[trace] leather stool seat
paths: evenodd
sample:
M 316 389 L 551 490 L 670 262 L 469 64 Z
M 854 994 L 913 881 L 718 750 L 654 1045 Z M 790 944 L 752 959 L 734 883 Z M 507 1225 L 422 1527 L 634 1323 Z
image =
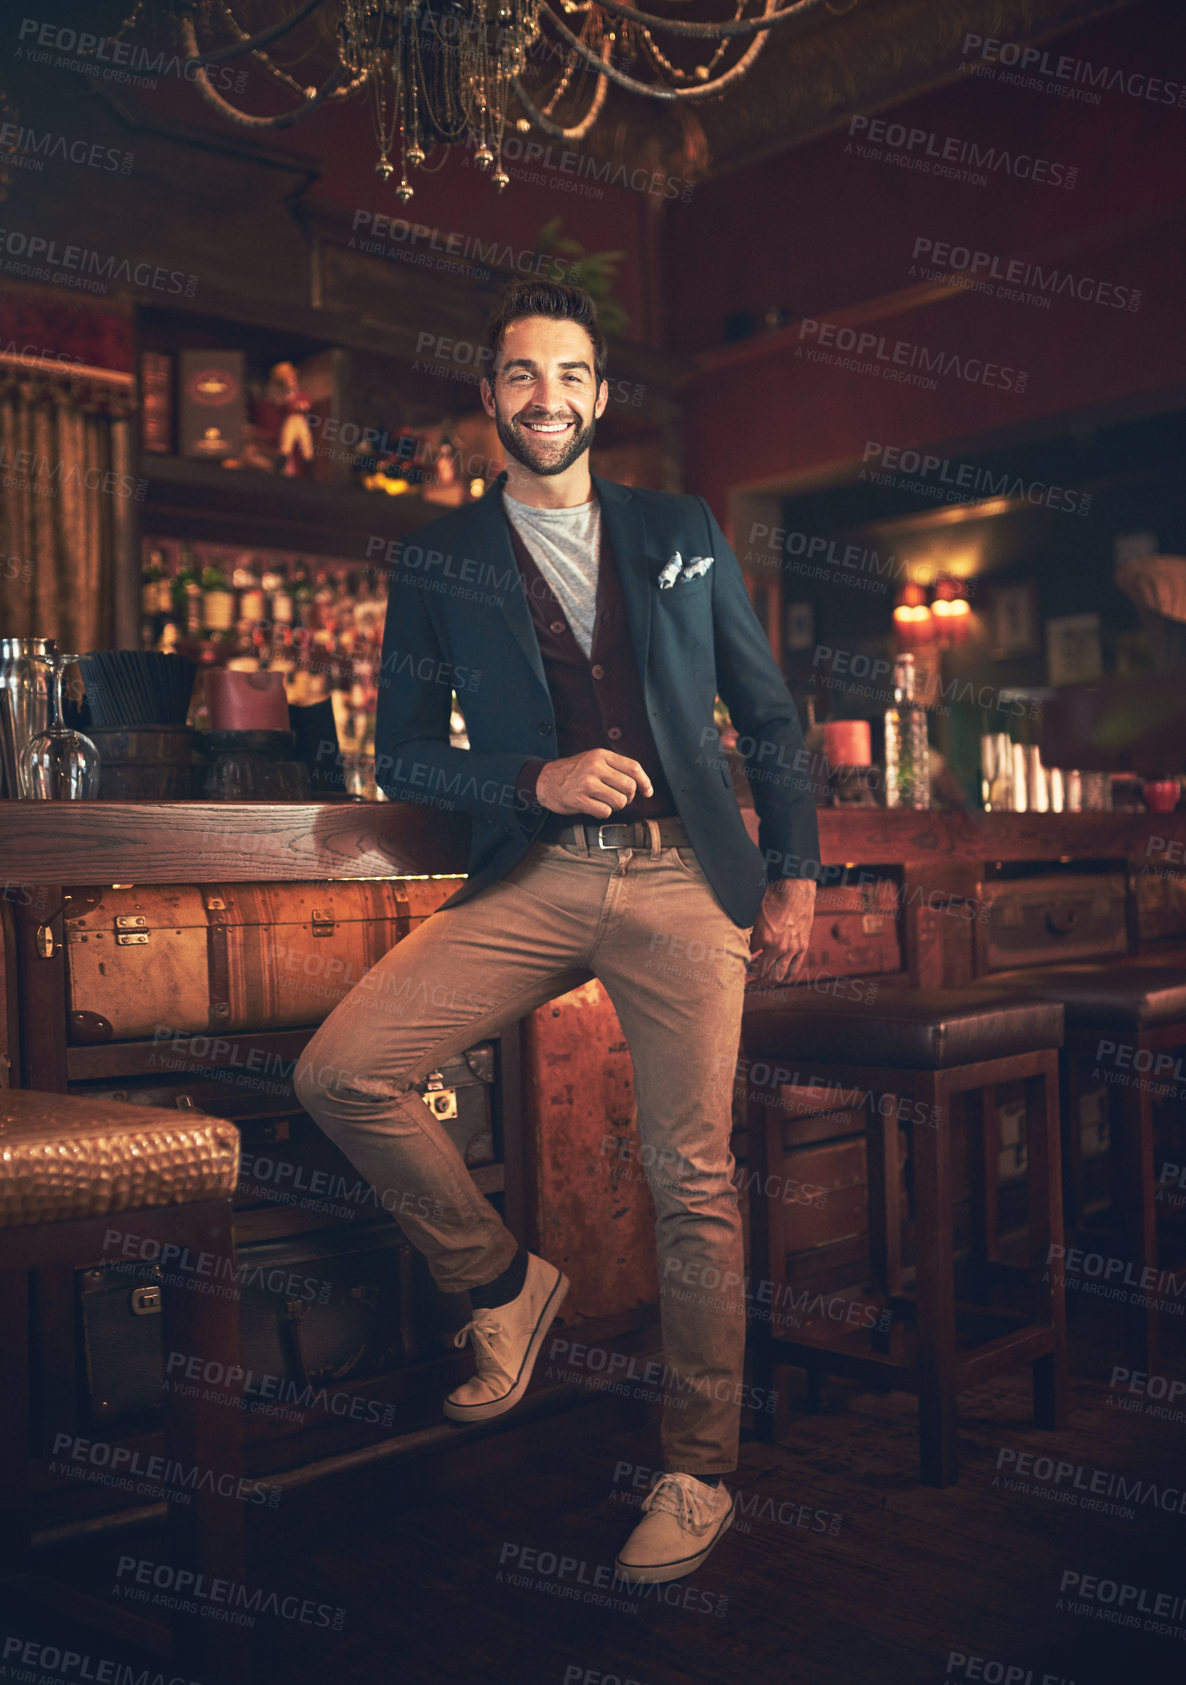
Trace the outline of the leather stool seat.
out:
M 0 1227 L 64 1221 L 228 1197 L 233 1193 L 238 1175 L 239 1133 L 234 1124 L 202 1115 L 79 1096 L 6 1089 L 0 1104 Z
M 1186 970 L 1165 964 L 1133 964 L 1115 968 L 1096 964 L 1030 969 L 996 974 L 984 982 L 991 988 L 1007 990 L 1012 997 L 1021 988 L 1040 999 L 1063 1004 L 1068 1029 L 1146 1029 L 1186 1021 Z
M 0 1097 L 0 1347 L 6 1380 L 0 1391 L 0 1488 L 5 1494 L 5 1525 L 0 1530 L 0 1581 L 8 1598 L 39 1602 L 101 1632 L 114 1630 L 171 1660 L 169 1672 L 230 1685 L 250 1685 L 250 1654 L 245 1629 L 203 1619 L 198 1605 L 175 1599 L 167 1627 L 138 1617 L 131 1631 L 126 1612 L 79 1588 L 41 1575 L 33 1565 L 34 1523 L 44 1505 L 31 1479 L 30 1454 L 44 1461 L 50 1443 L 82 1423 L 69 1403 L 39 1422 L 34 1436 L 30 1279 L 40 1270 L 69 1274 L 94 1263 L 123 1269 L 128 1239 L 141 1260 L 173 1259 L 159 1276 L 160 1349 L 198 1355 L 220 1365 L 227 1393 L 167 1387 L 163 1394 L 163 1459 L 186 1474 L 158 1492 L 166 1503 L 168 1560 L 200 1579 L 245 1583 L 245 1505 L 224 1495 L 242 1476 L 241 1430 L 236 1412 L 225 1407 L 235 1396 L 234 1374 L 241 1378 L 238 1295 L 226 1285 L 237 1274 L 231 1202 L 239 1167 L 239 1132 L 233 1124 L 213 1117 L 78 1095 L 6 1089 Z M 57 1373 L 42 1340 L 46 1379 L 61 1392 L 69 1376 Z
M 752 1060 L 777 1058 L 920 1070 L 946 1069 L 1062 1045 L 1063 1012 L 1058 999 L 1019 999 L 1020 982 L 1016 980 L 1007 1000 L 999 988 L 980 986 L 947 990 L 883 990 L 874 1002 L 838 1000 L 807 990 L 794 990 L 790 999 L 776 1004 L 747 1006 L 743 1031 L 745 1051 Z

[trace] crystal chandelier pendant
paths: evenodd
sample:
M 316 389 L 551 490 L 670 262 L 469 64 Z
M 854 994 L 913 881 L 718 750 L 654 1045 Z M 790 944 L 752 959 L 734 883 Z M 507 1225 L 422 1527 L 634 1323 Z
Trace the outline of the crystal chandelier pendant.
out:
M 600 115 L 610 81 L 634 92 L 678 101 L 726 88 L 745 73 L 761 42 L 754 41 L 732 68 L 722 68 L 722 57 L 733 38 L 755 36 L 779 15 L 815 4 L 818 0 L 769 0 L 763 18 L 742 18 L 743 0 L 738 0 L 732 23 L 693 27 L 693 33 L 715 43 L 702 62 L 686 70 L 667 59 L 647 26 L 666 24 L 631 5 L 613 6 L 613 27 L 598 0 L 561 0 L 554 8 L 529 0 L 337 0 L 328 32 L 335 37 L 338 62 L 331 80 L 301 86 L 295 75 L 271 58 L 264 47 L 306 19 L 318 0 L 296 5 L 295 19 L 250 38 L 236 26 L 237 44 L 217 49 L 216 59 L 245 57 L 249 52 L 303 101 L 299 108 L 273 117 L 253 117 L 207 91 L 226 114 L 259 127 L 285 126 L 313 110 L 363 90 L 367 94 L 378 155 L 375 172 L 387 184 L 398 172 L 387 155 L 398 146 L 402 159 L 397 195 L 405 203 L 412 195 L 407 169 L 424 167 L 427 150 L 477 145 L 474 161 L 501 192 L 510 182 L 499 155 L 507 125 L 526 136 L 539 118 L 546 134 L 582 141 Z M 228 0 L 215 8 L 188 0 L 152 5 L 149 0 L 132 0 L 133 10 L 122 29 L 129 29 L 149 10 L 169 12 L 185 36 L 187 59 L 203 62 L 191 15 L 232 11 Z M 552 42 L 544 25 L 587 14 L 579 38 L 564 26 L 567 49 Z M 553 85 L 544 100 L 519 85 L 528 73 Z M 555 73 L 530 63 L 537 41 L 542 55 L 558 60 Z M 554 115 L 559 101 L 585 108 L 565 121 Z M 644 83 L 633 72 L 645 63 L 649 67 Z M 499 145 L 487 145 L 487 127 Z

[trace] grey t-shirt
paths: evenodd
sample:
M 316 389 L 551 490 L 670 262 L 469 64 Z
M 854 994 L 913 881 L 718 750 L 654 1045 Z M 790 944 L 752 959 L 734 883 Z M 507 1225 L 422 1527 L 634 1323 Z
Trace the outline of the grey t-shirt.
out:
M 587 658 L 591 654 L 598 582 L 601 514 L 596 494 L 587 503 L 571 508 L 548 509 L 525 505 L 504 490 L 504 508 L 538 567 L 560 603 L 574 635 Z

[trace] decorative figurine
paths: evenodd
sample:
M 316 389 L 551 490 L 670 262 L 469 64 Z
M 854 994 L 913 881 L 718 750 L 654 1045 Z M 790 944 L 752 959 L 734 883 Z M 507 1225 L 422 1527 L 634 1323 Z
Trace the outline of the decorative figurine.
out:
M 292 362 L 280 362 L 271 369 L 267 396 L 280 418 L 277 449 L 282 461 L 281 473 L 287 477 L 309 477 L 314 454 L 312 433 L 307 417 L 312 404 L 309 396 L 300 389 L 297 371 Z

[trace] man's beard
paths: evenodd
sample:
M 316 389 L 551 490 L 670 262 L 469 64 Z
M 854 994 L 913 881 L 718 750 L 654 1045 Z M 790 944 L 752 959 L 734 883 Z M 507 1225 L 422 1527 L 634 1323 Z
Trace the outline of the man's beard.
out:
M 576 430 L 568 436 L 568 443 L 555 455 L 550 454 L 555 448 L 544 439 L 536 439 L 529 433 L 522 432 L 519 426 L 520 416 L 507 420 L 496 402 L 495 417 L 499 439 L 510 456 L 533 473 L 542 476 L 552 476 L 563 472 L 592 444 L 596 423 L 594 418 L 582 429 L 575 411 L 570 414 L 578 423 Z M 536 416 L 531 419 L 542 422 L 544 418 Z

